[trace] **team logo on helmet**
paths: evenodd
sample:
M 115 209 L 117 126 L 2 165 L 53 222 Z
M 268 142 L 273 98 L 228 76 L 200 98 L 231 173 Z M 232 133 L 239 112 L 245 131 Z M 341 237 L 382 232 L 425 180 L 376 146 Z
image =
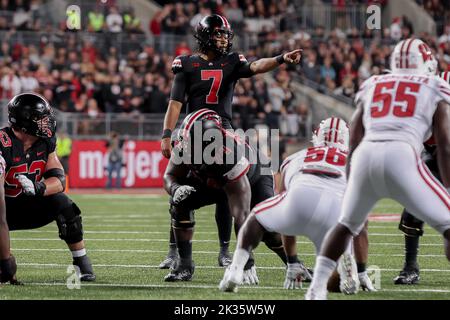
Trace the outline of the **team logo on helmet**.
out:
M 318 128 L 314 131 L 312 141 L 315 147 L 324 146 L 334 147 L 340 149 L 344 151 L 348 151 L 349 141 L 349 132 L 347 123 L 343 119 L 332 117 L 321 121 Z

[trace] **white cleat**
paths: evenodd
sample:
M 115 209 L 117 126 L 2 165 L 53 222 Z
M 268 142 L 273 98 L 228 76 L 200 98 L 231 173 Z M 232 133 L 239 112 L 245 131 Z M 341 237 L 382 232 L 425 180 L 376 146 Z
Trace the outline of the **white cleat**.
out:
M 363 273 L 358 273 L 359 283 L 360 281 L 360 286 L 363 291 L 374 292 L 378 291 L 377 290 L 373 285 L 371 280 L 367 274 L 367 272 L 361 272 Z
M 340 288 L 341 292 L 347 295 L 352 295 L 357 293 L 360 285 L 357 272 L 356 262 L 351 254 L 344 253 L 340 259 L 338 265 L 337 270 L 340 276 Z
M 305 300 L 327 300 L 327 290 L 318 290 L 310 286 L 307 291 L 307 292 L 305 296 Z
M 219 289 L 222 291 L 227 292 L 237 292 L 238 290 L 238 285 L 242 284 L 243 280 L 243 270 L 239 270 L 236 268 L 231 269 L 232 267 L 233 266 L 228 266 L 230 267 L 226 268 L 224 276 L 219 285 Z

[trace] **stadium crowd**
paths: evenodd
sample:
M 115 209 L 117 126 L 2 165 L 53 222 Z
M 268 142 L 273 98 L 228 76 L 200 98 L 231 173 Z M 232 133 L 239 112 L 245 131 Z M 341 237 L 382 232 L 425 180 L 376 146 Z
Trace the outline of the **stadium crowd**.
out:
M 378 74 L 389 67 L 389 55 L 393 44 L 413 33 L 412 23 L 405 17 L 395 18 L 390 26 L 380 31 L 336 28 L 328 33 L 322 26 L 317 26 L 309 32 L 287 26 L 283 17 L 292 13 L 292 3 L 288 1 L 248 1 L 228 0 L 219 7 L 212 1 L 189 2 L 164 5 L 150 22 L 148 29 L 156 36 L 161 37 L 165 34 L 184 35 L 205 15 L 214 12 L 222 13 L 228 17 L 238 37 L 244 29 L 246 18 L 279 16 L 279 24 L 273 28 L 265 27 L 255 34 L 258 45 L 252 46 L 244 53 L 249 61 L 266 56 L 274 56 L 285 50 L 300 48 L 304 49 L 301 66 L 297 67 L 282 66 L 274 75 L 274 81 L 269 82 L 262 77 L 241 80 L 236 87 L 234 99 L 235 125 L 245 128 L 253 126 L 255 121 L 265 123 L 272 128 L 280 125 L 285 134 L 296 135 L 300 130 L 299 126 L 311 113 L 307 104 L 297 102 L 289 84 L 292 78 L 316 83 L 323 92 L 353 98 L 361 82 L 373 74 Z M 59 33 L 63 33 L 57 41 L 45 37 L 38 43 L 27 44 L 13 41 L 7 35 L 1 40 L 0 53 L 0 72 L 1 98 L 7 99 L 23 91 L 39 91 L 61 111 L 83 113 L 94 119 L 103 113 L 164 113 L 167 107 L 172 78 L 171 63 L 176 55 L 192 53 L 187 41 L 178 41 L 170 51 L 140 41 L 136 34 L 142 32 L 142 24 L 134 18 L 131 8 L 102 7 L 93 6 L 87 17 L 86 31 L 109 34 L 128 32 L 126 47 L 118 47 L 113 37 L 100 46 L 88 38 L 77 37 L 77 32 L 63 32 L 60 25 Z M 436 38 L 423 33 L 422 37 L 436 53 L 442 71 L 450 70 L 450 23 Z M 16 0 L 12 1 L 0 1 L 0 9 L 16 12 L 34 12 L 31 16 L 39 17 L 39 1 Z M 31 19 L 31 25 L 40 24 Z

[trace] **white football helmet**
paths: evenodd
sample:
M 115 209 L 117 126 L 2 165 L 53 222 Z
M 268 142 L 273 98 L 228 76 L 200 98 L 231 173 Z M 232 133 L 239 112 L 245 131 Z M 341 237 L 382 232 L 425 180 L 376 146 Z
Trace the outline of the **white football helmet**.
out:
M 349 131 L 347 123 L 343 120 L 339 118 L 335 117 L 331 117 L 321 121 L 318 127 L 313 134 L 312 141 L 315 147 L 324 146 L 334 147 L 340 149 L 344 151 L 348 151 L 349 145 Z
M 397 43 L 391 56 L 391 67 L 392 73 L 406 73 L 411 74 L 432 75 L 436 74 L 437 68 L 437 61 L 427 44 L 422 41 L 423 40 L 410 38 Z

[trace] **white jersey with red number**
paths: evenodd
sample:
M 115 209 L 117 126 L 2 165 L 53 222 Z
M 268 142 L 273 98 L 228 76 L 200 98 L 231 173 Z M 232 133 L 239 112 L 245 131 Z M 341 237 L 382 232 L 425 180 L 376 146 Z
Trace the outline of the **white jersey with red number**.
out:
M 386 74 L 388 75 L 373 76 L 363 83 L 355 99 L 356 103 L 362 103 L 363 109 L 363 122 L 365 130 L 364 140 L 371 141 L 387 141 L 392 140 L 409 142 L 419 153 L 422 149 L 422 144 L 431 137 L 433 117 L 438 102 L 444 100 L 450 104 L 450 85 L 438 76 L 428 75 Z
M 323 146 L 321 147 L 312 147 L 305 149 L 293 154 L 286 159 L 281 166 L 280 170 L 284 175 L 284 185 L 287 191 L 293 183 L 301 183 L 305 185 L 311 185 L 333 190 L 338 195 L 343 195 L 346 185 L 346 176 L 345 169 L 347 158 L 347 153 L 336 148 Z

